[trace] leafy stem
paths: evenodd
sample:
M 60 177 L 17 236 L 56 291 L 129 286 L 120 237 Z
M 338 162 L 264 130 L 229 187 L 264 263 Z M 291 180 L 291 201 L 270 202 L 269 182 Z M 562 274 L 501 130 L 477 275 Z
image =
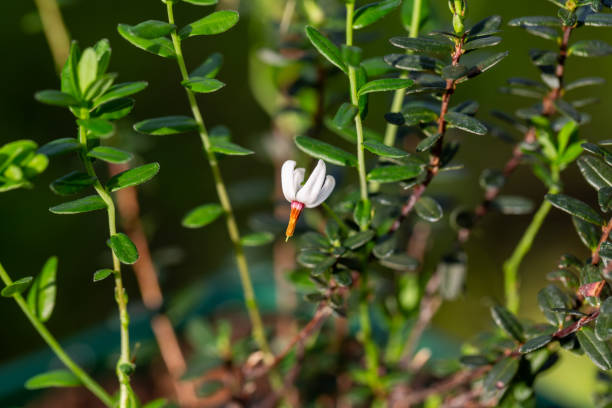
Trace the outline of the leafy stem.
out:
M 234 247 L 236 260 L 240 276 L 247 309 L 253 328 L 253 336 L 268 360 L 272 357 L 265 333 L 259 310 L 256 302 L 255 295 L 238 227 L 227 191 L 216 156 L 212 150 L 209 136 L 200 110 L 193 92 L 185 88 L 192 114 L 198 125 L 199 133 L 207 159 L 211 168 L 219 201 L 225 213 L 228 233 Z M 178 66 L 183 80 L 188 80 L 189 76 L 182 51 L 181 40 L 177 32 L 173 29 L 171 36 Z M 172 1 L 166 1 L 168 22 L 175 25 Z
M 129 333 L 129 317 L 127 309 L 128 298 L 122 281 L 121 262 L 115 253 L 111 251 L 112 255 L 115 284 L 115 297 L 119 310 L 121 345 L 121 350 L 116 372 L 120 385 L 120 407 L 124 408 L 128 406 L 129 402 L 130 386 L 129 369 L 131 365 Z M 91 161 L 87 155 L 87 132 L 84 126 L 80 124 L 79 129 L 79 140 L 82 146 L 80 154 L 82 161 L 88 175 L 95 179 L 93 187 L 97 193 L 106 205 L 108 220 L 109 236 L 111 237 L 117 234 L 116 223 L 116 212 L 114 202 L 109 192 L 103 187 L 96 174 Z M 79 114 L 79 119 L 85 120 L 89 118 L 89 111 L 85 108 L 81 108 Z
M 76 363 L 70 357 L 55 338 L 46 327 L 32 312 L 21 294 L 17 293 L 12 296 L 15 301 L 28 319 L 34 328 L 64 365 L 82 382 L 82 384 L 98 398 L 108 407 L 115 407 L 114 402 L 112 397 Z M 7 286 L 12 284 L 13 282 L 3 266 L 0 263 L 0 277 Z

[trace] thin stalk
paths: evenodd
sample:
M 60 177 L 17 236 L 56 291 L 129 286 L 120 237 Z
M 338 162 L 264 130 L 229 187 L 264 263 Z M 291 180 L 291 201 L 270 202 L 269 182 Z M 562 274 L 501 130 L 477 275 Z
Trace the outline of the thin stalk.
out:
M 111 251 L 113 263 L 113 267 L 115 283 L 115 298 L 118 306 L 120 323 L 120 332 L 121 340 L 120 355 L 117 365 L 116 371 L 120 386 L 119 408 L 126 408 L 129 406 L 130 382 L 128 371 L 131 365 L 129 331 L 129 317 L 127 309 L 127 295 L 122 281 L 121 264 L 119 258 Z M 107 206 L 107 211 L 109 235 L 111 237 L 117 233 L 116 224 L 116 212 L 114 202 L 110 194 L 101 184 L 94 169 L 91 161 L 87 155 L 87 137 L 85 127 L 81 125 L 79 128 L 79 140 L 83 147 L 81 151 L 81 159 L 88 175 L 95 179 L 94 188 L 97 193 Z M 79 118 L 82 119 L 89 119 L 89 113 L 86 108 L 81 108 Z
M 534 240 L 551 208 L 550 202 L 544 200 L 532 220 L 516 247 L 511 256 L 503 265 L 504 279 L 506 302 L 506 306 L 511 312 L 517 314 L 520 302 L 518 272 L 521 262 L 531 248 Z M 551 174 L 555 185 L 549 188 L 548 194 L 555 194 L 561 192 L 557 185 L 560 172 L 557 166 L 551 166 Z
M 418 37 L 419 33 L 422 4 L 423 0 L 414 0 L 413 5 L 411 23 L 409 33 L 409 37 Z M 395 144 L 398 126 L 390 123 L 387 123 L 385 130 L 384 139 L 384 144 L 391 146 Z M 400 112 L 402 107 L 406 91 L 403 89 L 398 89 L 394 93 L 390 112 Z M 400 76 L 400 78 L 408 78 L 408 74 L 405 70 Z
M 321 205 L 322 207 L 329 216 L 334 220 L 335 220 L 339 227 L 341 229 L 345 232 L 349 232 L 350 228 L 348 226 L 336 213 L 327 203 L 323 202 Z
M 68 57 L 70 44 L 69 35 L 56 0 L 34 0 L 40 17 L 44 33 L 50 48 L 57 72 L 61 72 L 63 66 Z
M 114 407 L 114 402 L 112 397 L 94 380 L 70 358 L 59 343 L 46 327 L 31 311 L 21 294 L 16 294 L 12 296 L 22 311 L 26 316 L 34 328 L 64 365 L 79 379 L 86 388 L 90 391 L 108 407 Z M 7 286 L 13 283 L 10 277 L 2 265 L 0 263 L 0 277 Z
M 194 94 L 191 90 L 185 89 L 193 116 L 198 125 L 199 133 L 205 152 L 206 156 L 211 168 L 218 197 L 226 216 L 226 224 L 230 239 L 233 244 L 247 309 L 253 329 L 253 335 L 260 348 L 266 356 L 267 361 L 273 358 L 266 338 L 263 324 L 256 301 L 253 287 L 237 224 L 224 181 L 215 155 L 211 148 L 211 144 L 205 124 Z M 171 35 L 182 80 L 190 79 L 188 73 L 182 51 L 181 40 L 175 29 Z M 167 1 L 167 14 L 169 23 L 174 25 L 173 2 Z
M 364 145 L 363 147 L 364 136 L 362 120 L 359 112 L 354 119 L 357 137 L 357 148 L 358 168 L 361 200 L 365 202 L 368 198 L 368 192 L 367 187 L 365 166 Z M 346 9 L 347 13 L 346 18 L 346 46 L 353 46 L 353 29 L 354 3 L 346 3 Z M 350 88 L 351 103 L 357 107 L 359 104 L 359 99 L 357 93 L 356 71 L 354 67 L 349 65 L 348 69 L 348 73 Z

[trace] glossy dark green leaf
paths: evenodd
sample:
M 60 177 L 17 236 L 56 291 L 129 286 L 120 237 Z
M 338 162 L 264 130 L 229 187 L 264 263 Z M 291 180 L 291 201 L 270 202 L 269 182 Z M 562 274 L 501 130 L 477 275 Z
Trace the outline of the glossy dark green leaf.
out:
M 392 54 L 384 56 L 384 61 L 392 67 L 409 71 L 438 71 L 442 69 L 443 63 L 436 59 L 425 55 L 403 54 Z
M 114 270 L 110 269 L 102 269 L 96 271 L 93 276 L 93 282 L 97 282 L 105 279 L 110 276 L 114 274 Z
M 441 137 L 441 133 L 435 133 L 435 134 L 427 137 L 419 142 L 416 147 L 416 151 L 419 152 L 425 152 L 430 150 L 438 141 Z
M 467 51 L 471 51 L 483 48 L 490 47 L 498 45 L 502 41 L 501 37 L 493 36 L 487 36 L 468 41 L 463 48 Z
M 79 102 L 72 95 L 55 90 L 44 90 L 38 92 L 34 95 L 35 99 L 40 102 L 46 104 L 64 107 L 73 106 L 78 106 Z
M 81 98 L 78 80 L 78 74 L 77 69 L 80 52 L 78 45 L 76 41 L 72 41 L 66 63 L 65 63 L 61 73 L 61 91 L 71 95 L 77 99 Z
M 238 12 L 231 10 L 222 10 L 220 11 L 216 11 L 199 20 L 189 24 L 181 29 L 178 33 L 180 37 L 184 39 L 189 37 L 203 35 L 214 35 L 222 33 L 230 29 L 238 23 L 239 17 Z
M 599 157 L 589 156 L 582 156 L 577 161 L 578 165 L 581 172 L 586 181 L 594 188 L 598 190 L 603 188 L 612 186 L 612 168 L 601 159 Z
M 42 146 L 38 149 L 38 153 L 51 157 L 62 154 L 75 151 L 81 149 L 82 146 L 78 140 L 74 138 L 61 138 L 52 141 Z
M 75 214 L 87 212 L 104 209 L 107 207 L 105 202 L 97 195 L 91 195 L 72 201 L 63 203 L 49 208 L 49 211 L 55 214 Z
M 55 304 L 57 288 L 56 281 L 58 259 L 54 256 L 49 258 L 43 266 L 40 273 L 33 282 L 27 297 L 28 308 L 43 323 L 48 321 L 52 314 Z
M 152 20 L 148 20 L 131 27 L 132 34 L 145 39 L 153 39 L 167 36 L 175 29 L 175 25 L 162 21 Z
M 405 123 L 408 127 L 414 125 L 421 123 L 428 123 L 433 122 L 438 120 L 438 113 L 433 110 L 423 106 L 414 105 L 412 106 L 407 106 L 402 109 L 402 113 L 404 117 Z
M 556 312 L 555 310 L 567 308 L 568 306 L 569 300 L 566 294 L 560 290 L 557 286 L 550 284 L 538 292 L 537 298 L 539 307 L 542 312 L 550 323 L 555 325 L 561 327 L 564 321 L 564 313 Z
M 502 20 L 501 16 L 497 15 L 493 15 L 485 18 L 477 23 L 471 28 L 468 31 L 469 37 L 482 36 L 486 35 L 490 35 L 498 31 L 500 27 Z
M 188 76 L 191 78 L 199 77 L 210 78 L 214 78 L 217 74 L 221 68 L 224 59 L 222 54 L 218 53 L 213 53 L 199 66 Z
M 463 65 L 459 64 L 457 65 L 448 65 L 444 67 L 441 72 L 442 78 L 447 79 L 456 80 L 467 75 L 468 73 L 468 68 Z
M 602 370 L 608 370 L 612 369 L 612 352 L 608 344 L 598 339 L 595 334 L 594 330 L 590 327 L 582 327 L 577 333 L 577 338 L 581 347 L 584 351 L 595 364 L 599 368 Z
M 430 52 L 437 53 L 451 53 L 453 49 L 453 44 L 446 40 L 434 38 L 425 38 L 421 37 L 417 38 L 409 37 L 394 37 L 390 39 L 392 45 L 411 51 L 418 53 Z
M 572 216 L 572 221 L 580 239 L 587 248 L 593 250 L 597 248 L 601 233 L 600 228 L 575 216 Z
M 380 264 L 388 268 L 399 271 L 413 271 L 417 269 L 419 265 L 419 261 L 405 254 L 394 254 L 383 258 L 379 260 Z
M 524 97 L 537 99 L 541 99 L 543 96 L 543 92 L 538 90 L 515 87 L 502 87 L 498 89 L 503 93 L 507 94 Z
M 132 95 L 141 91 L 145 89 L 148 85 L 148 83 L 144 81 L 135 82 L 122 83 L 111 86 L 102 96 L 98 97 L 95 101 L 95 105 L 99 105 L 106 102 L 117 99 Z
M 382 183 L 395 182 L 414 178 L 418 176 L 423 170 L 422 166 L 415 164 L 408 164 L 406 165 L 392 165 L 379 167 L 369 172 L 367 176 L 367 180 Z
M 368 140 L 364 142 L 364 148 L 370 152 L 382 157 L 393 158 L 398 158 L 405 157 L 409 155 L 408 153 L 400 149 L 396 148 L 392 146 L 388 146 L 383 143 L 373 140 Z
M 570 271 L 567 269 L 558 269 L 548 273 L 546 276 L 547 280 L 553 281 L 557 281 L 561 282 L 564 287 L 569 288 L 576 291 L 580 285 L 578 278 Z M 588 225 L 592 226 L 591 224 L 585 223 Z
M 113 147 L 107 146 L 97 146 L 90 150 L 87 155 L 92 158 L 98 159 L 110 163 L 124 163 L 130 161 L 134 156 L 130 153 Z
M 337 46 L 335 45 L 315 28 L 311 26 L 307 26 L 305 30 L 308 38 L 315 48 L 330 62 L 344 72 L 348 74 L 348 68 L 342 57 L 341 53 Z
M 157 118 L 145 120 L 137 123 L 134 125 L 134 129 L 139 132 L 154 135 L 166 135 L 198 130 L 198 124 L 192 117 L 184 116 L 166 116 Z
M 486 134 L 487 130 L 486 126 L 476 119 L 470 116 L 466 115 L 456 112 L 447 112 L 445 117 L 445 121 L 451 126 L 471 133 L 482 135 Z
M 297 258 L 297 262 L 301 265 L 308 268 L 315 268 L 319 264 L 327 259 L 329 256 L 316 250 L 304 250 L 299 253 Z
M 484 57 L 473 65 L 469 67 L 469 71 L 467 77 L 472 78 L 488 70 L 499 63 L 501 61 L 508 55 L 507 51 Z M 461 78 L 460 82 L 464 80 L 466 78 Z
M 602 341 L 606 341 L 612 338 L 612 297 L 608 297 L 605 301 L 603 301 L 600 307 L 599 314 L 596 321 L 595 326 L 595 334 L 598 340 Z
M 207 6 L 214 5 L 218 3 L 218 0 L 181 0 L 181 1 L 195 5 L 202 6 Z
M 606 223 L 602 216 L 585 203 L 572 197 L 562 194 L 547 194 L 545 197 L 552 205 L 572 215 L 582 219 L 595 225 L 602 226 Z
M 519 362 L 517 358 L 511 357 L 506 357 L 495 364 L 489 373 L 485 376 L 483 385 L 487 393 L 493 393 L 508 386 L 517 373 L 519 366 Z
M 17 294 L 23 293 L 30 285 L 34 277 L 28 276 L 15 281 L 11 284 L 4 287 L 0 293 L 1 296 L 6 297 L 11 297 Z
M 430 222 L 436 222 L 440 220 L 443 215 L 443 211 L 441 205 L 437 201 L 430 197 L 422 196 L 416 203 L 414 208 L 417 215 L 424 220 Z
M 160 168 L 159 164 L 154 162 L 133 168 L 117 174 L 109 179 L 106 185 L 107 189 L 112 192 L 125 188 L 138 185 L 147 182 L 157 174 Z
M 490 364 L 489 360 L 485 356 L 479 355 L 464 355 L 459 358 L 460 363 L 469 367 L 475 367 L 484 366 Z
M 597 13 L 595 14 L 589 14 L 585 16 L 582 22 L 585 26 L 604 27 L 612 27 L 612 14 Z
M 295 138 L 295 142 L 298 148 L 312 157 L 323 160 L 327 162 L 341 166 L 357 166 L 357 160 L 355 156 L 343 150 L 325 142 L 305 136 L 299 136 Z
M 348 248 L 352 250 L 356 249 L 364 245 L 375 237 L 375 232 L 371 230 L 366 231 L 362 231 L 355 234 L 349 237 L 343 242 L 343 246 Z
M 611 55 L 612 53 L 612 46 L 600 40 L 582 40 L 574 43 L 570 46 L 568 50 L 568 54 L 583 57 L 595 57 Z
M 114 133 L 115 129 L 113 124 L 109 121 L 105 119 L 99 118 L 93 118 L 89 119 L 78 119 L 77 124 L 84 127 L 88 132 L 88 136 L 90 135 L 94 137 L 107 138 L 111 137 Z
M 545 334 L 532 338 L 527 341 L 519 348 L 519 352 L 524 353 L 529 353 L 540 349 L 550 343 L 553 339 L 552 335 Z
M 339 128 L 343 128 L 353 121 L 358 112 L 358 108 L 354 105 L 349 103 L 343 103 L 339 108 L 333 120 L 334 125 Z
M 367 4 L 356 10 L 353 19 L 353 29 L 361 29 L 376 22 L 391 12 L 401 4 L 401 0 L 384 0 L 378 2 Z
M 549 16 L 530 16 L 526 17 L 521 17 L 513 19 L 508 22 L 508 25 L 513 26 L 527 27 L 540 26 L 544 26 L 557 27 L 561 25 L 561 21 L 557 17 Z
M 69 195 L 78 193 L 93 185 L 97 179 L 91 176 L 86 173 L 77 171 L 73 171 L 53 181 L 50 185 L 51 190 L 58 195 Z
M 172 42 L 168 38 L 162 37 L 151 39 L 141 37 L 133 32 L 133 27 L 125 24 L 118 24 L 118 31 L 121 36 L 133 45 L 141 49 L 156 55 L 166 58 L 175 58 L 176 56 Z
M 598 203 L 602 211 L 605 212 L 609 211 L 612 207 L 612 187 L 604 187 L 599 190 L 598 191 Z
M 124 264 L 134 264 L 138 260 L 139 256 L 138 251 L 135 245 L 127 235 L 123 233 L 118 233 L 111 236 L 107 242 L 107 244 L 111 249 L 120 262 Z
M 371 221 L 372 215 L 372 205 L 371 200 L 367 199 L 365 200 L 360 200 L 355 207 L 353 213 L 353 218 L 357 225 L 364 231 L 369 225 Z
M 561 99 L 554 101 L 555 108 L 563 114 L 574 121 L 578 123 L 582 123 L 582 115 L 569 103 Z
M 524 338 L 525 339 L 523 326 L 521 324 L 518 320 L 509 310 L 502 306 L 498 305 L 491 307 L 490 311 L 493 319 L 497 325 L 518 342 L 524 342 Z
M 524 27 L 528 33 L 538 37 L 550 40 L 557 41 L 559 40 L 560 36 L 558 28 L 554 27 L 540 26 L 530 26 L 528 27 Z
M 25 388 L 29 390 L 33 390 L 56 387 L 76 387 L 81 385 L 81 381 L 70 371 L 61 369 L 63 370 L 55 370 L 40 374 L 37 375 L 29 379 L 25 384 Z
M 98 77 L 88 86 L 84 93 L 83 98 L 88 101 L 93 101 L 97 99 L 101 95 L 107 91 L 112 85 L 118 74 L 111 73 L 113 74 L 105 74 Z
M 271 243 L 274 239 L 274 234 L 265 231 L 263 232 L 258 232 L 246 235 L 242 237 L 240 241 L 243 246 L 252 247 L 260 246 L 265 245 Z
M 245 148 L 234 143 L 217 138 L 211 138 L 211 150 L 216 153 L 228 155 L 236 155 L 240 156 L 249 155 L 254 153 L 254 151 Z
M 190 77 L 190 79 L 181 82 L 182 85 L 194 92 L 201 93 L 211 93 L 216 91 L 224 87 L 225 85 L 224 83 L 218 80 L 213 78 L 197 77 Z
M 224 212 L 223 208 L 219 204 L 213 203 L 211 204 L 206 204 L 199 206 L 192 210 L 183 218 L 182 223 L 183 226 L 189 228 L 198 228 L 202 227 L 211 223 L 221 216 Z
M 600 77 L 585 77 L 571 82 L 564 86 L 564 90 L 568 91 L 583 87 L 601 85 L 605 83 L 605 79 Z
M 133 108 L 135 103 L 133 99 L 129 98 L 117 98 L 101 104 L 92 112 L 91 117 L 109 120 L 114 120 L 122 118 L 126 116 L 131 112 Z

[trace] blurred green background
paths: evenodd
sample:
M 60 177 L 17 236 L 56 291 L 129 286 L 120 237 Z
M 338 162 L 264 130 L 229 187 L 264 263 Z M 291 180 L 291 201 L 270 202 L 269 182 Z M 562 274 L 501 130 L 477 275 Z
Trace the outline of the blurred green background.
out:
M 142 162 L 158 161 L 162 167 L 159 176 L 139 190 L 143 217 L 154 255 L 164 266 L 160 271 L 164 291 L 170 295 L 202 279 L 224 263 L 229 248 L 224 225 L 221 221 L 201 230 L 186 230 L 179 225 L 182 217 L 191 207 L 216 200 L 208 166 L 202 158 L 200 142 L 194 134 L 159 137 L 140 136 L 130 131 L 132 122 L 156 116 L 186 113 L 188 108 L 175 64 L 133 48 L 116 33 L 117 23 L 135 24 L 146 19 L 165 19 L 165 8 L 161 2 L 146 0 L 71 0 L 62 9 L 70 34 L 85 47 L 106 36 L 114 49 L 109 71 L 119 72 L 121 81 L 147 80 L 150 86 L 136 97 L 136 108 L 120 127 L 120 143 L 137 152 Z M 48 183 L 78 166 L 76 158 L 62 156 L 39 178 L 34 189 L 3 194 L 0 201 L 0 260 L 14 278 L 36 274 L 49 255 L 59 255 L 58 304 L 48 327 L 61 339 L 101 322 L 115 313 L 111 282 L 93 285 L 92 272 L 108 264 L 108 251 L 105 244 L 106 220 L 102 213 L 68 216 L 51 215 L 46 208 L 63 201 L 48 190 Z M 237 206 L 243 232 L 248 230 L 248 215 L 259 211 L 272 212 L 273 168 L 264 152 L 263 139 L 270 127 L 270 119 L 250 94 L 248 60 L 252 45 L 249 28 L 249 0 L 234 0 L 222 6 L 239 6 L 242 21 L 225 35 L 185 41 L 186 57 L 192 69 L 213 51 L 221 51 L 226 59 L 219 78 L 228 85 L 220 92 L 199 98 L 208 125 L 225 124 L 231 128 L 235 141 L 258 152 L 244 159 L 224 158 L 220 163 L 235 197 L 254 185 L 262 200 Z M 72 117 L 63 109 L 45 106 L 33 100 L 34 91 L 59 87 L 48 45 L 39 29 L 31 0 L 0 2 L 0 13 L 4 18 L 0 28 L 2 95 L 0 99 L 0 144 L 25 137 L 42 144 L 56 138 L 73 136 L 76 131 Z M 487 218 L 468 244 L 469 275 L 465 297 L 444 305 L 434 323 L 452 338 L 462 340 L 491 325 L 487 305 L 502 298 L 501 266 L 531 218 L 527 216 L 503 216 L 495 214 Z M 537 77 L 537 71 L 528 61 L 527 52 L 531 47 L 550 48 L 553 43 L 533 37 L 517 28 L 503 27 L 501 49 L 510 50 L 509 58 L 455 93 L 454 102 L 471 98 L 481 102 L 480 119 L 491 120 L 490 109 L 511 111 L 525 104 L 525 100 L 496 92 L 509 76 Z M 521 316 L 541 319 L 535 295 L 545 283 L 544 275 L 555 267 L 558 257 L 565 252 L 587 255 L 573 231 L 570 217 L 553 209 L 521 269 L 523 286 Z M 459 135 L 463 143 L 457 162 L 466 165 L 460 176 L 444 173 L 432 187 L 432 192 L 472 206 L 482 198 L 477 178 L 483 168 L 503 166 L 512 148 L 491 136 Z M 590 362 L 570 355 L 540 381 L 563 390 L 563 399 L 570 406 L 588 405 L 595 373 Z M 44 346 L 12 301 L 0 301 L 0 315 L 4 317 L 0 339 L 0 363 L 10 361 Z M 553 14 L 556 7 L 544 0 L 489 1 L 469 0 L 470 23 L 492 14 L 500 14 L 505 21 L 523 15 Z M 602 103 L 588 109 L 593 122 L 581 128 L 582 137 L 594 141 L 610 137 L 607 124 L 612 80 L 605 85 L 579 92 L 601 98 Z M 404 33 L 397 13 L 368 29 L 375 36 L 366 48 L 366 57 L 396 52 L 386 39 Z M 567 64 L 568 81 L 584 76 L 601 76 L 609 80 L 612 69 L 612 58 L 588 59 L 570 58 Z M 524 166 L 510 180 L 503 193 L 526 195 L 539 204 L 545 189 Z M 563 173 L 566 193 L 594 203 L 596 196 L 581 178 L 575 165 Z M 384 124 L 382 117 L 390 105 L 390 95 L 372 97 L 368 126 L 381 128 Z M 593 38 L 612 40 L 612 31 L 588 27 L 580 30 L 572 39 Z M 177 8 L 177 21 L 186 23 L 200 17 L 204 10 L 186 5 Z M 128 269 L 126 279 L 132 305 L 138 302 L 136 282 Z M 445 0 L 428 0 L 443 18 L 447 17 Z M 238 284 L 238 273 L 229 273 L 222 279 Z M 447 216 L 442 224 L 433 229 L 448 234 Z M 342 145 L 338 138 L 328 133 L 329 142 Z

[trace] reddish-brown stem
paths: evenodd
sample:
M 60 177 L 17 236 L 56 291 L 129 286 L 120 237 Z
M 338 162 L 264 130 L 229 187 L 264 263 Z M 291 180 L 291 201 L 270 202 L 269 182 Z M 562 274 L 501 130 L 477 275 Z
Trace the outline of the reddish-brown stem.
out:
M 607 241 L 609 236 L 612 231 L 612 217 L 606 226 L 602 227 L 602 234 L 597 247 L 592 253 L 591 264 L 595 265 L 599 264 L 601 258 L 599 253 L 602 245 Z

